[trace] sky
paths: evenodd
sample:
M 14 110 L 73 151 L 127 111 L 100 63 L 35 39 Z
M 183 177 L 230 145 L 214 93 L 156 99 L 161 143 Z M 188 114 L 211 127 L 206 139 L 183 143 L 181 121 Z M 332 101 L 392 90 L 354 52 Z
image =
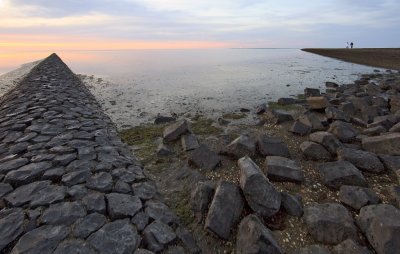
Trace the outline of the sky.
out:
M 400 47 L 400 0 L 394 0 L 266 0 L 0 0 L 0 50 L 81 50 L 183 48 L 220 48 L 287 47 L 292 48 L 315 47 L 344 47 L 347 41 L 353 41 L 356 47 Z

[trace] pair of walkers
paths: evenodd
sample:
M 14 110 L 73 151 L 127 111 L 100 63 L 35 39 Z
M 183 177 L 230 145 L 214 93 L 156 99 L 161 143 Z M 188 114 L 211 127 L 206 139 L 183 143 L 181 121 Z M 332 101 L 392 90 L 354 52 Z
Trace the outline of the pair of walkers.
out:
M 350 48 L 353 48 L 354 44 L 352 41 L 349 45 L 349 42 L 346 42 L 346 48 L 349 48 L 350 45 Z

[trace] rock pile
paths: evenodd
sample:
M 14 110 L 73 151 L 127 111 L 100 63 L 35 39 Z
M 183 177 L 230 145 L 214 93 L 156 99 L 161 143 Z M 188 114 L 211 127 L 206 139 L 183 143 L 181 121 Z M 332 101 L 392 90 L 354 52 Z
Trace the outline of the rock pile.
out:
M 174 251 L 178 250 L 193 253 L 200 252 L 189 232 L 183 228 L 177 217 L 163 202 L 154 185 L 146 176 L 141 165 L 131 154 L 129 147 L 122 143 L 111 120 L 104 114 L 95 99 L 63 62 L 55 55 L 51 55 L 40 63 L 16 88 L 2 97 L 0 104 L 0 252 L 8 253 L 149 253 Z M 166 139 L 175 139 L 179 134 L 171 131 L 165 133 Z M 183 124 L 180 133 L 184 133 L 185 129 Z

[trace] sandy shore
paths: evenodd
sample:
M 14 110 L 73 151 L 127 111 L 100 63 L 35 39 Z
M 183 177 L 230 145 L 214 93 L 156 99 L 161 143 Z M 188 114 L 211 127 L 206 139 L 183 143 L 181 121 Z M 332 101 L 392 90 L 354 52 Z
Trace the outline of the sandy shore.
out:
M 341 49 L 315 48 L 306 48 L 301 50 L 320 55 L 338 59 L 349 62 L 371 66 L 391 69 L 400 70 L 400 48 L 371 48 Z
M 36 66 L 42 60 L 37 60 L 39 61 L 36 61 L 24 64 L 19 68 L 9 72 L 2 75 L 0 75 L 0 97 L 2 96 L 6 93 L 11 89 L 15 87 L 18 82 L 22 79 L 30 72 L 32 68 Z

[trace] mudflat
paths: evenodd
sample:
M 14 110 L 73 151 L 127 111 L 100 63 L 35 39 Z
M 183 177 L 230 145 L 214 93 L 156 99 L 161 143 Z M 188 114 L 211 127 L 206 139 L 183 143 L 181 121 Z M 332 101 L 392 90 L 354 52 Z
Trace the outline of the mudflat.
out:
M 349 49 L 327 48 L 306 48 L 301 50 L 320 55 L 338 59 L 349 62 L 371 66 L 392 69 L 400 70 L 400 48 L 361 48 Z

